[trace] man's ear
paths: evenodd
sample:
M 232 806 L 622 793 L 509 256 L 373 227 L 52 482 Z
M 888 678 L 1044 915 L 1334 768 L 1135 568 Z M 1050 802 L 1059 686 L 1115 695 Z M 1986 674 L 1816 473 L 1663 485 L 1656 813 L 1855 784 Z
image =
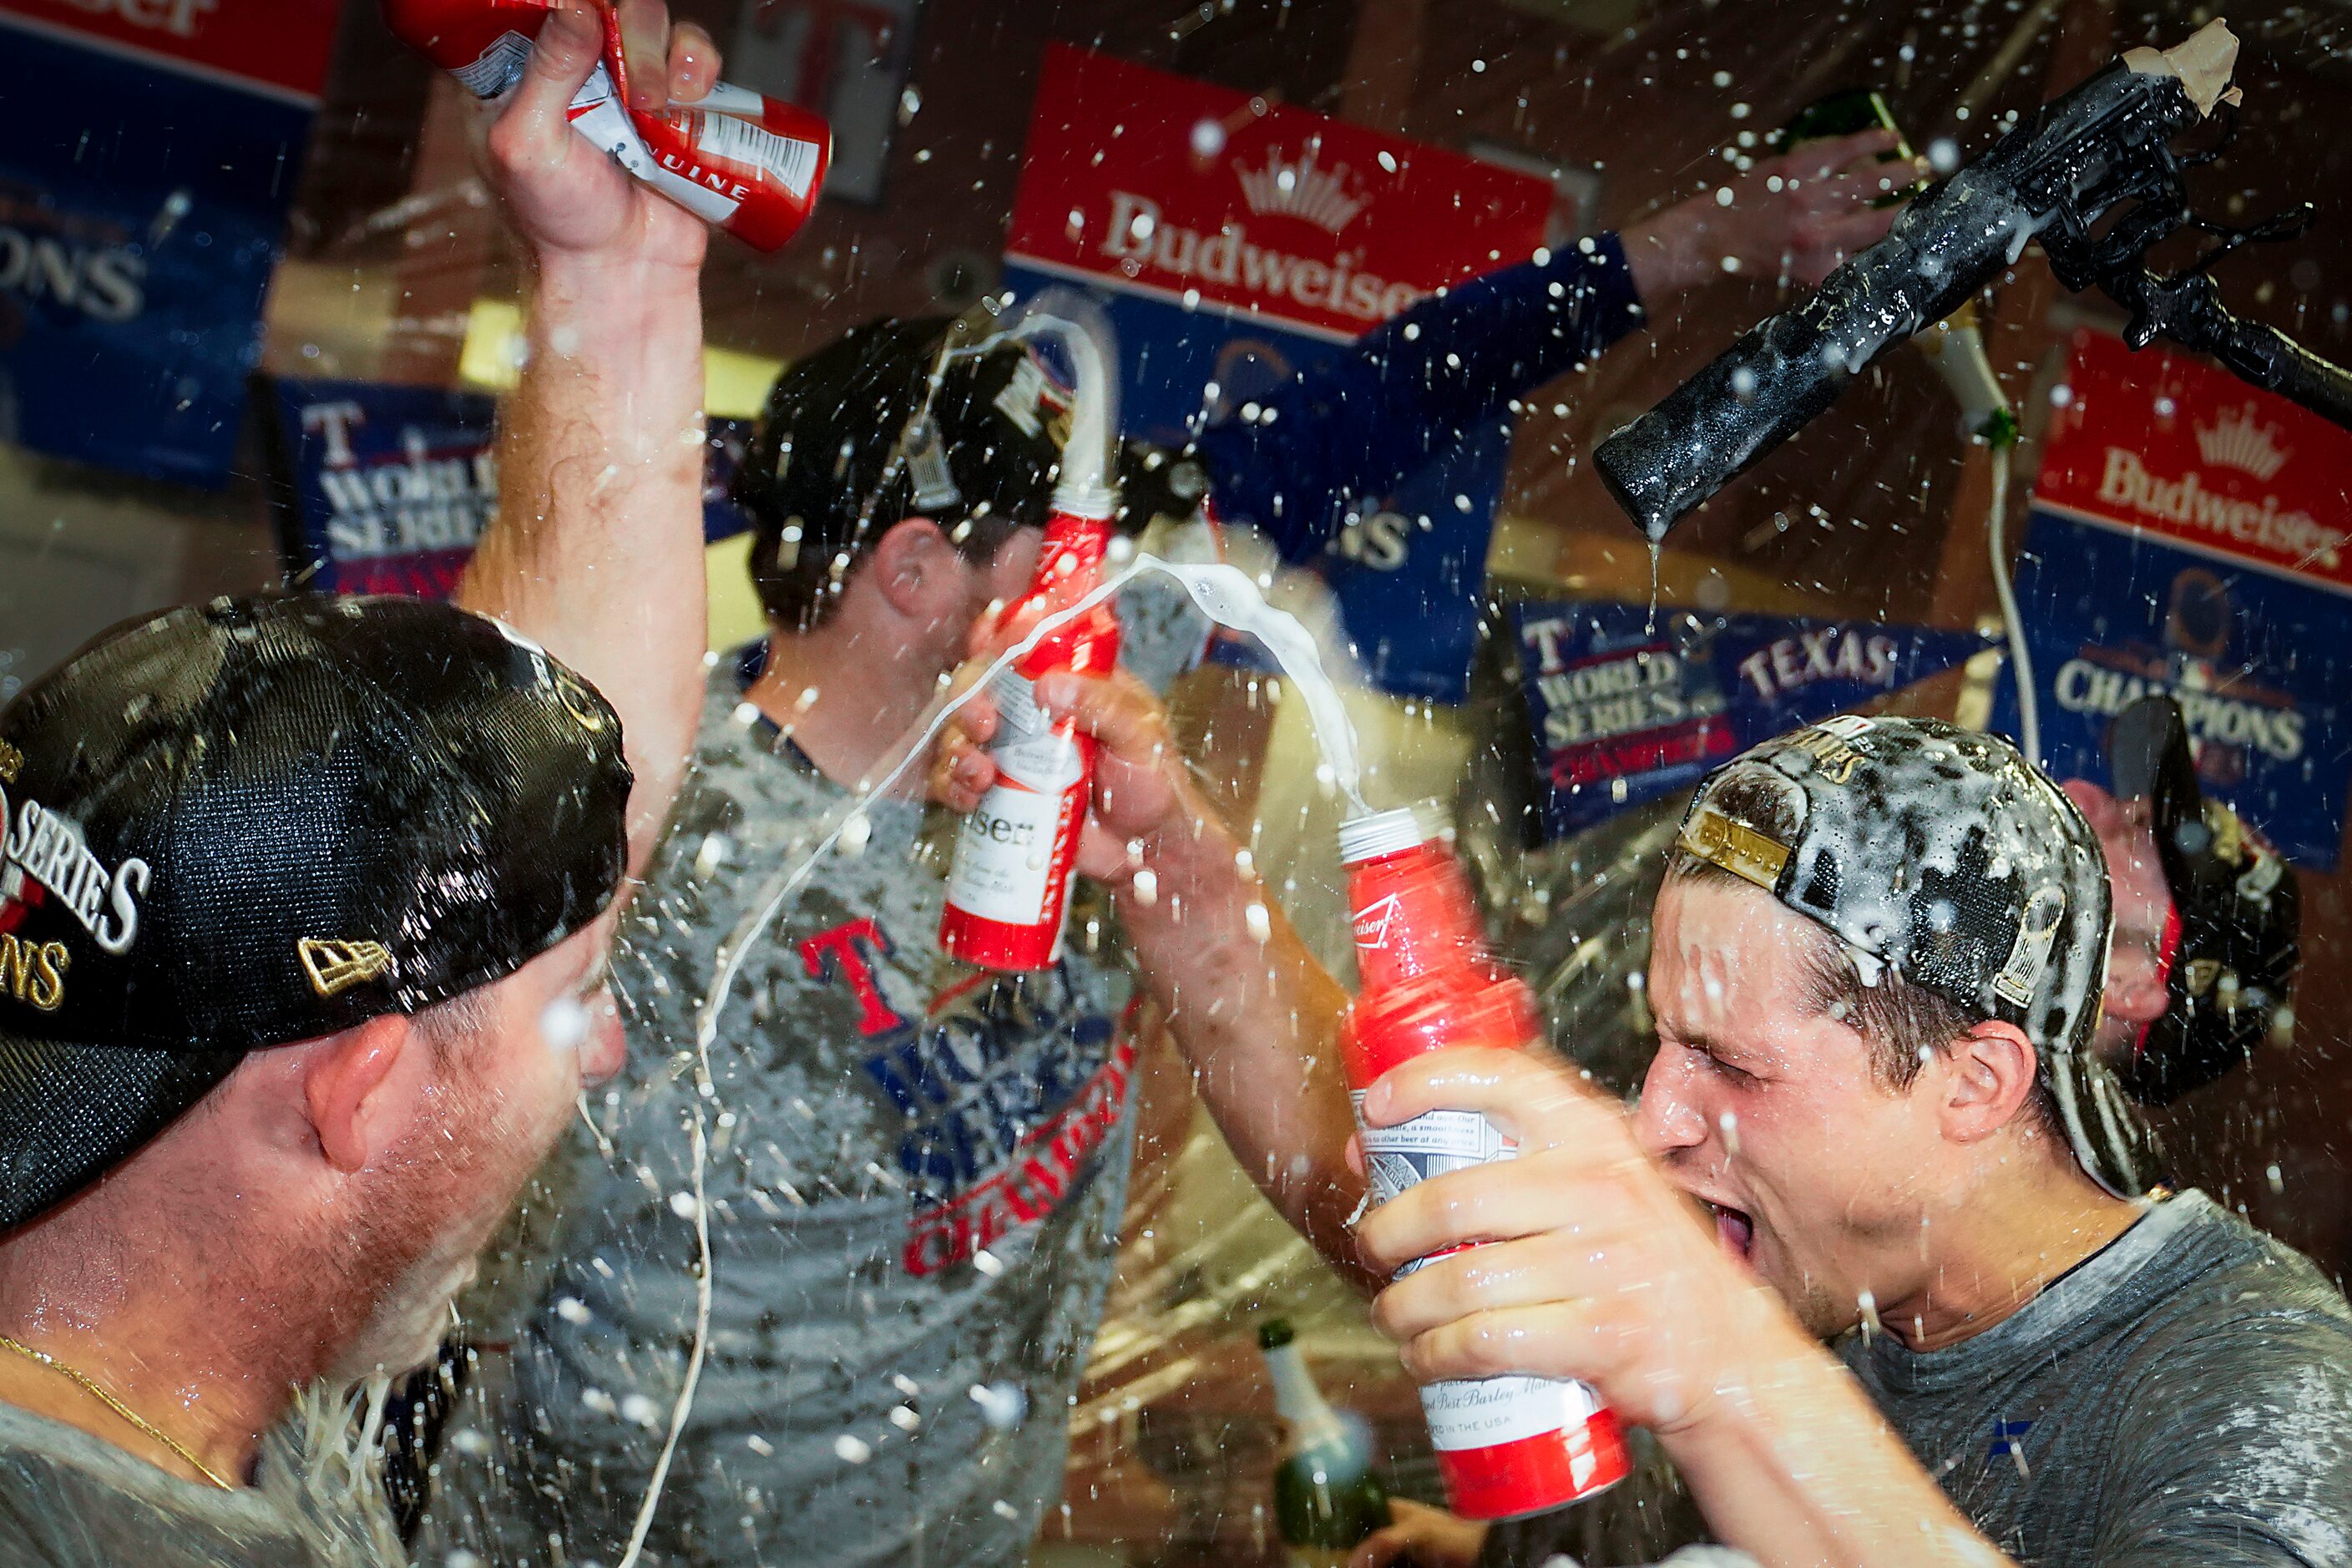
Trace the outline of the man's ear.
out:
M 2039 1057 L 2035 1047 L 2016 1026 L 1994 1018 L 1978 1024 L 1950 1043 L 1940 1055 L 1946 1070 L 1941 1120 L 1945 1135 L 1956 1142 L 1971 1143 L 1994 1134 L 2011 1123 L 2033 1093 Z
M 942 613 L 941 589 L 953 588 L 952 604 L 961 605 L 964 587 L 953 571 L 961 558 L 937 524 L 928 518 L 910 517 L 890 526 L 877 543 L 868 565 L 873 583 L 896 612 L 909 618 L 928 623 Z
M 381 1149 L 383 1131 L 380 1090 L 415 1034 L 410 1017 L 389 1013 L 323 1040 L 305 1070 L 303 1086 L 307 1113 L 326 1158 L 337 1169 L 348 1173 L 360 1172 Z

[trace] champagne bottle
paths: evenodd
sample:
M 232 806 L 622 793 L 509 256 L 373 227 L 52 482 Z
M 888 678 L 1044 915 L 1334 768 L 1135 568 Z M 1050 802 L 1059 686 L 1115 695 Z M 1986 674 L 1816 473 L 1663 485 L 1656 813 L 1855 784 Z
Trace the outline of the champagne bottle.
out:
M 1270 1370 L 1286 1435 L 1275 1477 L 1276 1520 L 1290 1568 L 1341 1568 L 1354 1547 L 1389 1521 L 1386 1490 L 1372 1470 L 1362 1437 L 1351 1432 L 1323 1395 L 1303 1362 L 1288 1321 L 1275 1318 L 1261 1323 L 1258 1339 Z

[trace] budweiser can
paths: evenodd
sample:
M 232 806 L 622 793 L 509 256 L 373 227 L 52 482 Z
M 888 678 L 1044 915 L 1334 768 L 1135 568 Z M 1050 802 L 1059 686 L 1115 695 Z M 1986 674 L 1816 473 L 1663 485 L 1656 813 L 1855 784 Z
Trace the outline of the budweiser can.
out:
M 1442 844 L 1426 836 L 1412 810 L 1380 813 L 1343 824 L 1340 834 L 1362 987 L 1342 1023 L 1339 1043 L 1375 1205 L 1444 1172 L 1515 1157 L 1514 1144 L 1479 1113 L 1440 1110 L 1389 1128 L 1364 1128 L 1360 1112 L 1364 1091 L 1387 1070 L 1430 1051 L 1472 1047 L 1519 1049 L 1541 1032 L 1541 1015 L 1531 991 L 1488 955 L 1477 913 L 1458 868 Z M 1420 1390 L 1442 1477 L 1454 1512 L 1490 1521 L 1544 1511 L 1592 1496 L 1623 1479 L 1630 1463 L 1616 1418 L 1586 1384 L 1525 1375 L 1429 1384 Z M 1423 1258 L 1398 1270 L 1401 1279 L 1432 1261 Z
M 1049 967 L 1059 955 L 1072 875 L 1088 805 L 1096 752 L 1094 738 L 1053 720 L 1034 701 L 1034 681 L 1055 670 L 1106 675 L 1117 661 L 1118 624 L 1107 605 L 1097 607 L 1049 635 L 991 685 L 1001 724 L 990 749 L 999 777 L 959 828 L 940 930 L 941 947 L 958 960 L 993 969 L 1021 971 Z M 1045 612 L 1075 603 L 1098 584 L 1110 528 L 1106 521 L 1059 514 L 1049 521 L 1037 574 L 1024 595 L 1004 610 L 1000 628 L 1033 626 Z
M 830 158 L 831 132 L 821 117 L 761 94 L 721 82 L 695 105 L 673 105 L 656 115 L 628 109 L 626 68 L 615 12 L 604 7 L 604 56 L 572 101 L 567 114 L 574 129 L 655 190 L 761 250 L 778 249 L 803 226 L 814 205 Z M 516 83 L 550 6 L 541 0 L 385 0 L 384 12 L 390 29 L 482 98 L 497 97 Z

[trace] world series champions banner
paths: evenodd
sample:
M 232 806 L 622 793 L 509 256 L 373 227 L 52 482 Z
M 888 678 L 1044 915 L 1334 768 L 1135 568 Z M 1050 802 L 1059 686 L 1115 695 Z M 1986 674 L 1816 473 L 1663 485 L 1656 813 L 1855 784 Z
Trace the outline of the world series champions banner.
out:
M 1774 734 L 1861 705 L 1963 662 L 1992 645 L 1974 633 L 1874 623 L 1753 615 L 1704 616 L 1612 601 L 1528 601 L 1514 607 L 1517 652 L 1531 723 L 1548 837 L 1558 838 L 1591 826 L 1616 811 L 1691 788 L 1717 764 Z
M 1546 182 L 1318 114 L 1056 44 L 1045 57 L 1007 242 L 1007 284 L 1024 296 L 1054 283 L 1078 283 L 1103 301 L 1118 336 L 1125 370 L 1121 411 L 1127 435 L 1180 446 L 1209 414 L 1241 409 L 1436 289 L 1524 258 L 1542 244 L 1553 192 Z M 1496 419 L 1413 476 L 1342 534 L 1323 563 L 1347 626 L 1377 683 L 1400 695 L 1460 701 L 1475 643 L 1486 552 L 1509 450 L 1508 424 Z
M 331 0 L 0 0 L 0 441 L 163 479 L 214 486 L 224 479 L 235 450 L 265 301 L 341 8 Z
M 2226 802 L 2292 860 L 2322 871 L 2336 867 L 2343 837 L 2347 776 L 2352 770 L 2352 435 L 2189 356 L 2126 349 L 2116 338 L 2081 331 L 2047 435 L 2016 584 L 2035 682 L 2043 763 L 2059 776 L 2112 782 L 2106 736 L 2115 715 L 2145 693 L 2168 691 L 2179 702 L 2204 789 Z M 2012 683 L 2006 681 L 1998 722 L 2014 735 L 2019 717 Z
M 285 379 L 274 386 L 282 548 L 289 574 L 299 584 L 323 592 L 446 596 L 454 587 L 498 504 L 494 398 L 485 395 L 433 387 L 358 382 Z M 707 543 L 742 531 L 749 522 L 727 494 L 750 432 L 749 421 L 711 419 L 706 449 L 704 525 Z

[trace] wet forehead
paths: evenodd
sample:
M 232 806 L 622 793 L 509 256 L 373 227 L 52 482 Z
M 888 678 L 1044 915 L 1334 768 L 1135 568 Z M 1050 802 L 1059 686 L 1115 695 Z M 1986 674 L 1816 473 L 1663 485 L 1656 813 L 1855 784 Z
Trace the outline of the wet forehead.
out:
M 1826 932 L 1816 923 L 1788 910 L 1762 890 L 1714 878 L 1691 882 L 1669 881 L 1662 888 L 1655 907 L 1648 985 L 1651 1006 L 1662 1028 L 1688 1042 L 1755 1040 L 1811 1018 L 1807 963 Z

